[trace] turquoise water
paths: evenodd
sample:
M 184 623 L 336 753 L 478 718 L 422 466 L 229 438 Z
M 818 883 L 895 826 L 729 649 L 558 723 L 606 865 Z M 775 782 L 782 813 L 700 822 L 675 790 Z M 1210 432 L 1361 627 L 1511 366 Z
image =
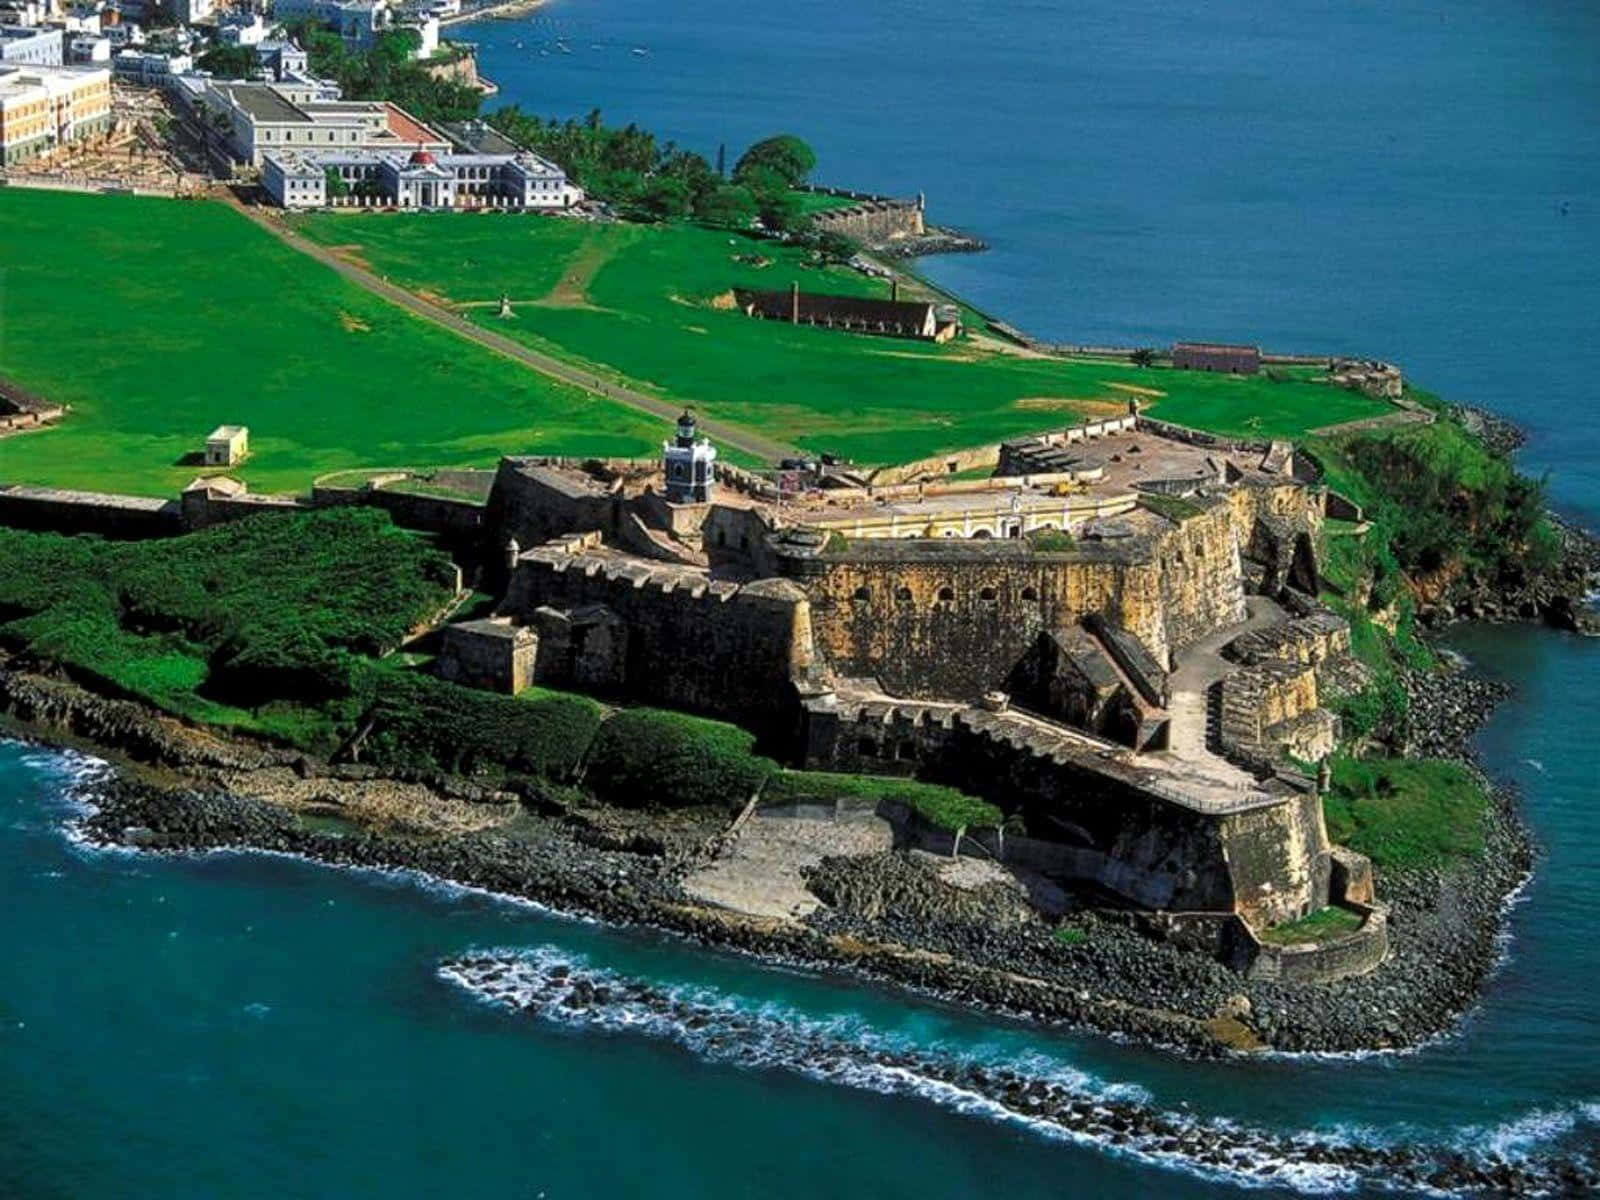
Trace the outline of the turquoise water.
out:
M 703 1196 L 1046 1197 L 1081 1188 L 1106 1196 L 1226 1194 L 1236 1186 L 996 1120 L 936 1094 L 887 1094 L 803 1078 L 775 1044 L 764 1067 L 732 1067 L 644 1032 L 581 1030 L 493 1010 L 438 977 L 440 960 L 471 949 L 519 948 L 693 993 L 708 1004 L 762 1010 L 771 1022 L 1023 1068 L 1092 1093 L 1146 1098 L 1156 1108 L 1272 1129 L 1532 1151 L 1564 1139 L 1600 1137 L 1600 1050 L 1592 982 L 1600 973 L 1592 916 L 1600 902 L 1600 830 L 1592 815 L 1593 777 L 1577 747 L 1590 721 L 1565 699 L 1575 683 L 1600 684 L 1600 644 L 1498 629 L 1463 633 L 1460 646 L 1494 669 L 1532 669 L 1529 688 L 1504 708 L 1485 736 L 1485 753 L 1527 785 L 1529 816 L 1549 849 L 1538 878 L 1512 916 L 1509 959 L 1462 1033 L 1409 1056 L 1195 1064 L 1112 1042 L 977 1018 L 884 991 L 689 949 L 651 935 L 614 930 L 410 878 L 338 871 L 279 857 L 231 854 L 163 858 L 77 846 L 63 831 L 77 809 L 68 797 L 82 761 L 14 744 L 0 744 L 0 873 L 7 982 L 0 997 L 0 1195 L 26 1197 L 547 1196 Z
M 889 1094 L 805 1078 L 774 1043 L 766 1069 L 737 1068 L 644 1032 L 608 1032 L 505 1015 L 439 978 L 439 960 L 466 950 L 511 946 L 701 994 L 712 1004 L 762 1009 L 775 1027 L 806 1024 L 1027 1070 L 1181 1112 L 1275 1129 L 1537 1149 L 1549 1138 L 1599 1138 L 1600 823 L 1589 743 L 1600 703 L 1600 644 L 1532 630 L 1461 630 L 1463 652 L 1522 685 L 1482 737 L 1490 766 L 1521 784 L 1545 857 L 1512 919 L 1507 962 L 1461 1033 L 1411 1056 L 1194 1064 L 1111 1042 L 982 1020 L 886 992 L 707 954 L 649 936 L 577 923 L 478 895 L 262 856 L 157 858 L 79 848 L 63 835 L 76 760 L 0 743 L 0 953 L 0 1196 L 255 1197 L 883 1197 L 1219 1195 L 1238 1186 L 999 1121 L 948 1095 Z M 541 112 L 604 108 L 709 151 L 787 126 L 815 140 L 832 179 L 892 191 L 928 190 L 940 218 L 988 236 L 993 253 L 926 264 L 939 278 L 1042 335 L 1159 342 L 1179 335 L 1253 337 L 1275 347 L 1356 349 L 1396 357 L 1430 387 L 1512 413 L 1535 431 L 1528 462 L 1553 469 L 1560 503 L 1600 522 L 1600 417 L 1591 385 L 1600 240 L 1600 15 L 1578 5 L 1072 5 L 1005 0 L 981 9 L 914 6 L 557 0 L 533 21 L 473 26 L 486 73 Z M 535 42 L 565 36 L 573 54 L 538 56 Z

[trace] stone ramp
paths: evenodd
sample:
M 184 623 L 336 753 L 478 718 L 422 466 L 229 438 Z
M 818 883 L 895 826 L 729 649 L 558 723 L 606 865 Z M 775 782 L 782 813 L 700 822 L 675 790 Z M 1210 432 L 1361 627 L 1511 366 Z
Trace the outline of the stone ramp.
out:
M 820 907 L 820 902 L 807 888 L 800 872 L 832 855 L 868 855 L 892 849 L 895 837 L 888 822 L 871 813 L 847 813 L 832 817 L 779 817 L 756 812 L 744 825 L 732 849 L 711 864 L 691 874 L 684 882 L 684 892 L 697 900 L 755 916 L 800 919 Z

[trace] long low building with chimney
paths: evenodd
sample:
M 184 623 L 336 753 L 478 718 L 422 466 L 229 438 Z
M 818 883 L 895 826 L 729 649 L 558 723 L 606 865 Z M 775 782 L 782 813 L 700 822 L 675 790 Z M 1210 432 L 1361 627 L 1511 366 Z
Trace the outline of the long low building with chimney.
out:
M 942 316 L 933 302 L 899 300 L 897 281 L 890 300 L 801 291 L 796 283 L 788 291 L 734 290 L 736 306 L 748 316 L 803 325 L 921 340 L 944 342 L 955 336 L 959 329 L 959 320 L 952 316 Z

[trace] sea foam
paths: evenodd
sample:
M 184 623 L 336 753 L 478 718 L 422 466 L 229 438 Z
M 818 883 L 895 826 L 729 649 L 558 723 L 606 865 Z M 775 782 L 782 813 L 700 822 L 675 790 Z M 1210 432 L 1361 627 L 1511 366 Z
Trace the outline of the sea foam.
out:
M 1246 1187 L 1288 1187 L 1313 1194 L 1375 1189 L 1440 1193 L 1479 1190 L 1488 1182 L 1508 1177 L 1528 1192 L 1555 1192 L 1571 1177 L 1562 1170 L 1592 1171 L 1592 1164 L 1549 1150 L 1586 1118 L 1579 1112 L 1552 1119 L 1540 1113 L 1509 1123 L 1494 1136 L 1468 1129 L 1432 1147 L 1408 1144 L 1362 1129 L 1286 1132 L 1156 1108 L 1143 1088 L 1103 1081 L 1041 1053 L 992 1056 L 942 1045 L 926 1046 L 903 1034 L 878 1031 L 856 1016 L 817 1017 L 776 1003 L 759 1004 L 703 985 L 661 984 L 592 966 L 585 958 L 550 945 L 529 949 L 479 951 L 452 958 L 439 965 L 439 976 L 486 1004 L 578 1032 L 641 1035 L 675 1043 L 709 1061 L 755 1070 L 786 1071 L 809 1079 L 885 1094 L 911 1095 L 963 1114 L 1024 1126 L 1038 1133 L 1144 1163 Z

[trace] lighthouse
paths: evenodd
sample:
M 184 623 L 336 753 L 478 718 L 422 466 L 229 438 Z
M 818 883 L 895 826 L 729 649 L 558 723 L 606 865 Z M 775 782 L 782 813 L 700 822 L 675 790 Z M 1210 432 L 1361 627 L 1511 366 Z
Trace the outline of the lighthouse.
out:
M 710 502 L 714 487 L 714 468 L 717 452 L 707 439 L 698 436 L 696 420 L 691 409 L 686 408 L 678 419 L 674 438 L 663 443 L 663 466 L 666 498 L 669 503 L 686 504 Z

